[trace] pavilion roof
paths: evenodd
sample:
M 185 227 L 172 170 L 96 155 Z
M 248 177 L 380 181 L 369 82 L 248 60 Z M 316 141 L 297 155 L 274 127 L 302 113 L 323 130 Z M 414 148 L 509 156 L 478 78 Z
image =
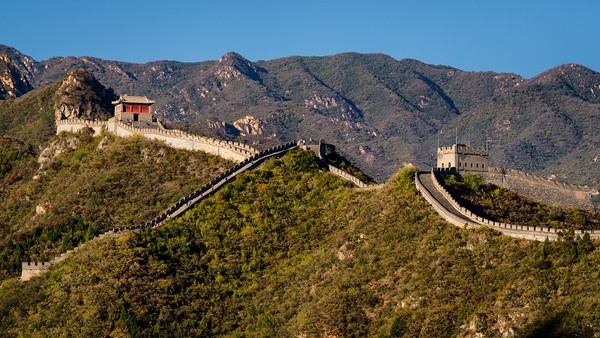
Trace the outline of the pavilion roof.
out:
M 150 100 L 145 96 L 136 96 L 124 95 L 120 95 L 119 99 L 115 101 L 112 102 L 112 104 L 126 103 L 147 104 L 152 104 L 156 102 L 151 100 Z

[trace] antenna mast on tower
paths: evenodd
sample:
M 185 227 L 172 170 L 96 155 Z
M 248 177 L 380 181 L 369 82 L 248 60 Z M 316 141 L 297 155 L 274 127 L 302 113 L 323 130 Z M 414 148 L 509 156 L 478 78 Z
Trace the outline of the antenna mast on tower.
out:
M 455 144 L 458 145 L 458 130 L 459 129 L 455 128 Z

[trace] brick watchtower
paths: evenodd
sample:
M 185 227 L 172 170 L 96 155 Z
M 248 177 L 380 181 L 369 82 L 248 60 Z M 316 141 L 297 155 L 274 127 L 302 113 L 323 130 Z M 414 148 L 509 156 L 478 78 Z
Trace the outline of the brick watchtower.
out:
M 150 100 L 144 96 L 137 96 L 121 95 L 118 100 L 112 102 L 115 106 L 115 119 L 119 121 L 139 122 L 138 121 L 152 122 L 152 110 L 151 106 L 156 102 Z

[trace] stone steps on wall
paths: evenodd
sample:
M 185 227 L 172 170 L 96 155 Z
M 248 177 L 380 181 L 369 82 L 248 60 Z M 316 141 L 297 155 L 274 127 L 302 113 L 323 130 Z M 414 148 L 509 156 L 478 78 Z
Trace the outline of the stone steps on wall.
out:
M 430 172 L 419 172 L 416 177 L 431 196 L 436 201 L 449 213 L 456 217 L 458 220 L 462 221 L 462 224 L 467 224 L 473 221 L 467 218 L 458 210 L 452 205 L 450 201 L 446 199 L 441 192 L 437 189 L 433 180 Z

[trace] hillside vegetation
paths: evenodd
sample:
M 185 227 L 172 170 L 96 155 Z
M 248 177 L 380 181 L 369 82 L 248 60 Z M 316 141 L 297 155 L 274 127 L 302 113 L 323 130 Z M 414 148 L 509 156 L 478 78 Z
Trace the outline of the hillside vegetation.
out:
M 176 201 L 227 169 L 232 163 L 204 153 L 172 149 L 163 144 L 138 137 L 119 138 L 106 134 L 94 138 L 89 131 L 76 134 L 64 133 L 53 138 L 49 145 L 41 154 L 39 163 L 32 147 L 11 138 L 0 138 L 0 279 L 19 273 L 22 260 L 47 260 L 109 229 L 143 223 L 158 215 Z
M 11 137 L 34 147 L 37 153 L 39 147 L 55 134 L 56 130 L 54 122 L 54 115 L 55 93 L 58 87 L 58 83 L 28 93 L 23 96 L 16 99 L 6 100 L 0 100 L 0 136 L 5 137 Z
M 554 243 L 510 239 L 488 229 L 465 230 L 448 225 L 435 214 L 413 188 L 413 171 L 406 169 L 394 176 L 382 190 L 358 192 L 337 178 L 318 169 L 312 152 L 295 151 L 281 159 L 267 162 L 260 168 L 246 173 L 178 219 L 159 227 L 90 243 L 42 276 L 25 283 L 7 279 L 0 287 L 0 334 L 6 336 L 135 336 L 140 337 L 239 336 L 436 337 L 459 336 L 588 336 L 600 334 L 600 295 L 598 290 L 600 255 L 594 244 L 566 236 Z

